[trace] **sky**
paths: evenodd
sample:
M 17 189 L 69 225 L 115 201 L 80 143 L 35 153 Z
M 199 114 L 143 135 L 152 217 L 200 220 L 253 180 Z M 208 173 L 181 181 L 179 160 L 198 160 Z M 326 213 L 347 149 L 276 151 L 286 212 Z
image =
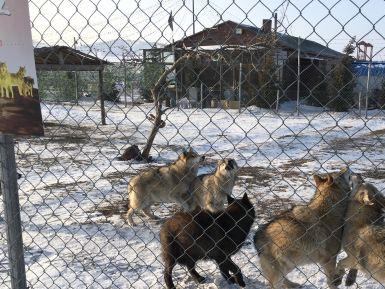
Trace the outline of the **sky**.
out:
M 32 26 L 32 35 L 36 45 L 49 45 L 60 44 L 73 45 L 75 38 L 80 45 L 86 45 L 92 47 L 95 43 L 103 41 L 125 40 L 129 43 L 143 41 L 160 46 L 193 33 L 193 20 L 192 5 L 194 1 L 195 27 L 196 32 L 227 20 L 253 25 L 260 27 L 264 18 L 272 18 L 272 13 L 277 13 L 279 25 L 278 31 L 303 38 L 313 40 L 341 52 L 351 37 L 356 36 L 357 41 L 363 40 L 373 44 L 374 60 L 385 60 L 385 0 L 379 0 L 313 0 L 266 0 L 262 1 L 242 0 L 112 0 L 63 0 L 59 1 L 47 0 L 30 0 L 29 4 Z M 174 33 L 168 25 L 168 18 L 171 10 L 174 16 Z

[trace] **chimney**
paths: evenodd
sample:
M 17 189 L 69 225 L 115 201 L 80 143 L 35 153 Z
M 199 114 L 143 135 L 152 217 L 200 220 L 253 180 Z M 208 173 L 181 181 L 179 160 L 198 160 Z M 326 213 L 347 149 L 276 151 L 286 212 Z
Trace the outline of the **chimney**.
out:
M 263 33 L 271 33 L 272 27 L 272 20 L 270 19 L 263 19 L 262 30 Z

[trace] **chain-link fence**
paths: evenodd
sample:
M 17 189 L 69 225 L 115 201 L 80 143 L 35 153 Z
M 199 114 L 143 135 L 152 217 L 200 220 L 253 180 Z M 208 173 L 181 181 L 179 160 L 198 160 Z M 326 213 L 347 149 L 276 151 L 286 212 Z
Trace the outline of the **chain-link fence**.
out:
M 359 269 L 357 278 L 352 269 L 347 280 L 358 288 L 383 288 L 385 263 L 384 226 L 381 213 L 385 174 L 385 58 L 385 1 L 279 1 L 221 1 L 217 0 L 157 1 L 30 0 L 29 4 L 45 136 L 16 139 L 17 170 L 21 174 L 19 192 L 27 284 L 32 288 L 171 288 L 169 271 L 174 266 L 171 277 L 177 288 L 235 288 L 231 283 L 245 284 L 247 288 L 296 287 L 292 282 L 304 284 L 305 288 L 336 288 L 342 275 L 341 267 Z M 4 215 L 4 209 L 0 213 L 0 288 L 11 288 Z M 338 171 L 347 165 L 351 170 L 325 177 L 311 176 Z M 207 210 L 184 215 L 176 213 L 181 209 L 190 212 L 197 205 Z M 366 184 L 361 186 L 358 174 L 377 187 L 378 193 Z M 255 210 L 255 219 L 249 205 L 244 192 Z M 227 194 L 239 201 L 226 200 Z M 336 268 L 336 261 L 346 260 Z M 355 261 L 346 262 L 347 255 Z

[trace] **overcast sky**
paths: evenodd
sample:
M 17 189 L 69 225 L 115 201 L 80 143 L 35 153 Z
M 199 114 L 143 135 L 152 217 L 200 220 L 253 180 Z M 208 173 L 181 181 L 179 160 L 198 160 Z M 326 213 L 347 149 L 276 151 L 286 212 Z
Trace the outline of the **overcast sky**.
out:
M 173 35 L 167 23 L 169 13 L 173 10 L 174 18 L 174 39 L 178 39 L 186 35 L 192 34 L 192 0 L 166 0 L 162 1 L 150 0 L 82 0 L 74 1 L 66 0 L 50 2 L 46 0 L 30 0 L 30 12 L 33 25 L 33 40 L 40 45 L 73 44 L 73 38 L 80 39 L 80 44 L 86 44 L 92 46 L 95 42 L 115 40 L 119 38 L 132 41 L 138 40 L 161 44 L 169 43 Z M 334 49 L 341 51 L 352 36 L 356 36 L 358 40 L 364 40 L 374 45 L 375 60 L 385 60 L 385 0 L 379 0 L 339 0 L 313 0 L 292 0 L 288 1 L 276 0 L 253 1 L 249 0 L 194 0 L 196 20 L 195 29 L 199 31 L 206 27 L 210 27 L 225 20 L 231 20 L 260 27 L 263 18 L 271 18 L 274 11 L 278 14 L 278 19 L 281 24 L 279 31 L 317 41 Z

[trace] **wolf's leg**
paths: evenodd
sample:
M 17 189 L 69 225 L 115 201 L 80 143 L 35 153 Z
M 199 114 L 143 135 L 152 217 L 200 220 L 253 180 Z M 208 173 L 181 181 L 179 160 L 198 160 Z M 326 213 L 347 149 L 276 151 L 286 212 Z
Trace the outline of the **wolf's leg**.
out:
M 9 96 L 10 98 L 14 98 L 13 88 L 11 85 L 9 88 L 10 95 Z
M 293 282 L 285 277 L 284 278 L 283 283 L 286 288 L 301 288 L 304 287 L 300 284 Z
M 197 283 L 203 283 L 205 280 L 205 278 L 198 273 L 195 269 L 195 264 L 193 263 L 189 264 L 188 263 L 187 267 L 190 274 Z
M 135 223 L 134 223 L 132 215 L 133 215 L 134 211 L 134 209 L 130 207 L 127 212 L 126 215 L 126 219 L 129 225 L 131 226 L 135 226 Z
M 165 261 L 165 267 L 164 274 L 164 278 L 167 289 L 175 289 L 175 286 L 172 279 L 172 272 L 174 265 L 175 267 L 175 262 L 171 260 L 173 258 L 167 258 Z
M 230 282 L 234 284 L 237 283 L 239 286 L 244 287 L 246 286 L 245 282 L 244 282 L 242 274 L 240 268 L 228 257 L 225 261 L 220 263 L 219 265 L 222 275 Z M 233 275 L 235 276 L 230 276 L 229 271 L 230 271 L 235 274 Z
M 338 262 L 336 271 L 340 278 L 341 284 L 342 282 L 342 278 L 345 273 L 345 268 L 350 268 L 350 270 L 347 276 L 345 283 L 346 286 L 350 286 L 354 284 L 356 280 L 357 274 L 357 270 L 356 265 L 357 267 L 357 261 L 352 255 L 348 254 L 348 256 Z
M 270 260 L 265 257 L 261 255 L 260 259 L 261 267 L 263 275 L 268 281 L 270 283 L 270 287 L 274 289 L 280 289 L 283 287 L 284 275 L 282 272 L 283 269 L 274 265 L 278 262 L 275 260 Z
M 142 210 L 146 217 L 147 216 L 149 218 L 154 220 L 158 220 L 160 218 L 158 217 L 152 212 L 150 207 L 145 207 L 147 208 L 143 208 Z
M 336 257 L 331 257 L 331 258 L 321 261 L 321 264 L 324 270 L 324 272 L 327 278 L 327 283 L 330 289 L 336 289 L 339 284 L 337 283 L 341 282 L 341 276 L 339 272 L 337 271 L 336 266 Z
M 18 86 L 17 84 L 17 89 L 19 93 L 20 96 L 24 96 L 22 95 L 24 94 L 21 86 L 20 83 Z
M 217 262 L 220 270 L 221 274 L 226 280 L 227 281 L 233 284 L 237 283 L 234 277 L 230 275 L 228 265 L 226 262 L 222 261 L 223 262 Z
M 345 281 L 345 286 L 347 286 L 348 287 L 353 285 L 356 281 L 358 271 L 357 269 L 353 269 L 351 268 L 348 273 Z

